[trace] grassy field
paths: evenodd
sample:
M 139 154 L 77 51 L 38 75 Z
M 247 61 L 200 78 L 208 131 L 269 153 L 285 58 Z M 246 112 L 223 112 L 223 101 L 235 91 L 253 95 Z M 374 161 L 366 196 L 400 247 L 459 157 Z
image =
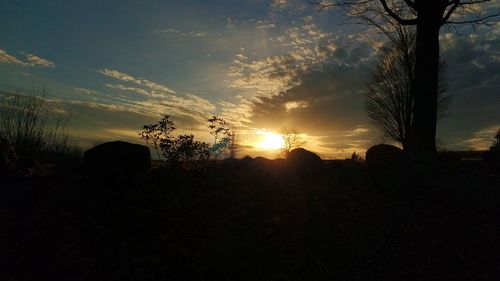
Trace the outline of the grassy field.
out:
M 83 163 L 53 167 L 46 173 L 38 176 L 6 179 L 2 185 L 0 197 L 1 234 L 0 238 L 1 280 L 396 280 L 499 280 L 500 276 L 500 173 L 484 170 L 480 162 L 468 161 L 452 168 L 442 168 L 432 180 L 423 183 L 414 178 L 406 188 L 412 191 L 389 195 L 374 184 L 363 162 L 346 161 L 325 161 L 323 170 L 306 171 L 290 168 L 284 160 L 253 162 L 243 167 L 215 165 L 196 171 L 170 170 L 158 167 L 143 177 L 124 180 L 94 179 L 86 173 Z

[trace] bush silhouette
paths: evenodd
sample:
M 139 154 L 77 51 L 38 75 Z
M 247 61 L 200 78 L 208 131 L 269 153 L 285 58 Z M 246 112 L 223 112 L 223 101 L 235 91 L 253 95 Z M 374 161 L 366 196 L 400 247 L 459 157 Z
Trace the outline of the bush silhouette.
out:
M 151 168 L 151 155 L 148 147 L 141 145 L 120 141 L 113 142 L 109 142 L 98 145 L 86 151 L 84 154 L 85 161 L 87 166 L 94 176 L 105 179 L 127 179 L 144 174 Z
M 143 126 L 143 130 L 139 134 L 140 138 L 144 140 L 146 144 L 151 147 L 156 151 L 157 156 L 160 160 L 164 159 L 169 167 L 177 167 L 181 165 L 186 168 L 190 169 L 209 159 L 211 155 L 211 148 L 207 143 L 194 140 L 194 135 L 181 135 L 177 137 L 172 136 L 172 133 L 175 129 L 174 124 L 169 115 L 164 115 L 158 123 Z M 214 124 L 214 129 L 217 135 L 226 132 L 217 130 Z M 218 144 L 216 137 L 216 144 Z
M 48 92 L 45 88 L 35 89 L 28 93 L 23 93 L 13 94 L 0 112 L 0 121 L 1 157 L 2 165 L 11 167 L 22 172 L 26 172 L 34 168 L 38 167 L 42 157 L 46 154 L 55 153 L 69 153 L 70 149 L 68 141 L 66 126 L 67 119 L 63 114 L 55 113 L 49 105 L 46 97 Z
M 194 140 L 194 135 L 181 135 L 176 138 L 163 141 L 160 145 L 163 157 L 164 157 L 169 165 L 174 166 L 183 163 L 186 168 L 194 168 L 198 164 L 207 160 L 210 158 L 210 147 L 207 143 Z

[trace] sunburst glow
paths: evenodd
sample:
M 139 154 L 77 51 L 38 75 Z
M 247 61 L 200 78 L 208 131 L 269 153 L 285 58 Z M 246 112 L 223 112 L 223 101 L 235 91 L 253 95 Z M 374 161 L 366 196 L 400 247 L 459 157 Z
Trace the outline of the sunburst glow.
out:
M 277 134 L 269 132 L 265 133 L 261 141 L 258 145 L 259 147 L 264 149 L 273 150 L 280 149 L 284 147 L 284 140 L 282 136 L 278 134 Z

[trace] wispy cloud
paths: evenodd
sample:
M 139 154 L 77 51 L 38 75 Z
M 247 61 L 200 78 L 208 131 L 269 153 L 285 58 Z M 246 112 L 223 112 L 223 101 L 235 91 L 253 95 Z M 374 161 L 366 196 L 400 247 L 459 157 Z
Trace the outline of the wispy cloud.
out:
M 283 105 L 285 108 L 286 112 L 289 112 L 293 110 L 304 108 L 308 107 L 309 105 L 307 101 L 289 101 L 291 102 L 287 102 Z
M 135 85 L 135 86 L 120 84 L 116 84 L 106 83 L 105 86 L 111 89 L 135 93 L 141 96 L 141 98 L 126 97 L 122 97 L 119 102 L 115 101 L 113 105 L 124 105 L 129 110 L 142 114 L 157 116 L 168 114 L 175 116 L 183 116 L 191 119 L 199 123 L 205 122 L 208 116 L 214 113 L 216 107 L 209 101 L 201 97 L 190 93 L 186 93 L 181 96 L 177 92 L 166 86 L 156 82 L 151 81 L 141 77 L 138 78 L 120 71 L 106 68 L 98 72 L 104 75 L 127 83 Z
M 55 63 L 51 61 L 32 54 L 21 52 L 26 58 L 26 61 L 23 61 L 10 54 L 7 53 L 4 49 L 0 49 L 0 64 L 10 64 L 27 67 L 36 67 L 49 68 L 53 68 L 55 67 Z
M 476 150 L 486 150 L 492 145 L 494 136 L 495 136 L 498 131 L 500 127 L 500 124 L 495 124 L 497 125 L 490 126 L 482 129 L 474 133 L 472 136 L 462 142 L 464 144 L 470 148 Z
M 136 93 L 140 95 L 146 96 L 150 96 L 151 94 L 151 93 L 144 89 L 135 87 L 128 87 L 121 84 L 108 84 L 108 83 L 104 85 L 109 88 L 122 90 L 125 91 L 130 91 Z
M 103 95 L 97 91 L 89 89 L 79 87 L 75 87 L 72 89 L 78 93 L 88 95 Z
M 303 10 L 305 9 L 306 5 L 305 1 L 297 0 L 273 0 L 271 4 L 271 6 L 273 9 L 280 10 L 286 9 Z
M 5 64 L 11 64 L 24 66 L 24 63 L 15 57 L 7 53 L 4 49 L 0 49 L 0 63 Z
M 189 37 L 202 37 L 207 36 L 207 32 L 203 31 L 190 31 L 186 32 L 171 28 L 167 28 L 169 29 L 159 30 L 158 30 L 155 32 L 162 34 L 171 34 Z
M 53 68 L 55 67 L 55 63 L 46 59 L 44 59 L 32 54 L 25 54 L 27 60 L 29 65 L 32 66 L 34 66 L 46 68 Z
M 176 93 L 175 91 L 164 85 L 159 84 L 148 80 L 141 77 L 137 78 L 119 71 L 111 69 L 105 69 L 99 70 L 99 74 L 100 73 L 106 76 L 114 78 L 122 81 L 129 82 L 139 85 L 143 86 L 150 90 L 152 94 L 161 93 Z

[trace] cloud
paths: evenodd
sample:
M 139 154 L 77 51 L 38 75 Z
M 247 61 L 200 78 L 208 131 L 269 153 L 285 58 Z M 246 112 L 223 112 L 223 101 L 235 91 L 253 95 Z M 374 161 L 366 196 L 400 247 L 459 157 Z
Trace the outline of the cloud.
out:
M 283 106 L 285 107 L 286 112 L 289 112 L 293 110 L 298 109 L 305 108 L 309 106 L 308 102 L 304 101 L 288 101 L 290 102 L 286 102 Z
M 227 85 L 239 92 L 236 99 L 240 101 L 238 114 L 247 122 L 248 126 L 259 126 L 255 123 L 267 123 L 259 120 L 260 116 L 265 116 L 262 111 L 278 113 L 271 116 L 263 117 L 263 120 L 285 120 L 290 117 L 285 114 L 298 110 L 308 112 L 314 116 L 320 115 L 311 108 L 318 106 L 318 101 L 313 100 L 309 90 L 301 86 L 304 82 L 304 78 L 313 73 L 317 76 L 323 77 L 321 73 L 331 66 L 335 66 L 341 69 L 345 68 L 354 76 L 346 79 L 356 85 L 356 92 L 363 86 L 359 82 L 363 77 L 358 74 L 357 70 L 372 61 L 376 57 L 378 46 L 362 36 L 340 36 L 324 31 L 314 23 L 314 19 L 306 16 L 303 21 L 281 31 L 277 30 L 272 33 L 262 45 L 278 50 L 276 54 L 258 58 L 254 51 L 246 49 L 236 54 L 227 74 Z M 324 100 L 329 99 L 332 91 L 326 91 L 324 96 L 317 97 Z M 297 91 L 301 91 L 308 94 L 293 96 Z M 327 76 L 319 85 L 327 85 Z M 308 83 L 307 86 L 315 89 L 319 86 Z M 232 20 L 231 23 L 235 28 L 238 21 Z M 254 28 L 258 31 L 258 22 Z M 343 84 L 340 80 L 336 82 Z
M 24 66 L 26 64 L 24 63 L 15 57 L 7 53 L 4 49 L 0 49 L 0 64 L 11 64 Z
M 273 0 L 271 4 L 271 7 L 276 10 L 291 10 L 289 9 L 300 11 L 305 9 L 306 5 L 304 1 L 298 0 Z
M 208 35 L 207 32 L 203 31 L 195 31 L 183 32 L 172 28 L 168 28 L 168 29 L 161 30 L 157 30 L 156 32 L 162 34 L 174 34 L 182 36 L 191 37 L 204 37 Z
M 328 157 L 344 157 L 353 151 L 362 152 L 379 137 L 373 129 L 363 109 L 364 98 L 362 94 L 362 90 L 368 81 L 370 71 L 368 67 L 339 66 L 329 66 L 322 69 L 300 76 L 302 83 L 278 95 L 269 97 L 261 97 L 251 105 L 251 114 L 252 126 L 278 130 L 284 127 L 293 127 L 307 134 L 310 138 L 314 138 L 314 144 L 312 148 Z M 344 146 L 349 143 L 349 147 Z
M 151 94 L 151 93 L 144 89 L 135 87 L 128 87 L 121 84 L 105 84 L 105 86 L 109 88 L 122 90 L 125 91 L 131 91 L 136 93 L 140 95 L 146 96 L 150 96 Z
M 497 58 L 500 54 L 497 47 L 500 43 L 500 34 L 494 26 L 489 29 L 481 30 L 472 34 L 442 33 L 440 41 L 442 48 L 441 56 L 447 65 L 445 74 L 448 80 L 448 92 L 452 95 L 453 101 L 447 117 L 438 123 L 438 137 L 451 149 L 460 149 L 483 148 L 487 145 L 474 135 L 484 129 L 496 125 L 500 119 L 500 98 L 498 91 L 500 84 L 500 62 Z M 470 140 L 464 143 L 464 139 Z
M 497 133 L 500 127 L 500 123 L 495 125 L 491 126 L 484 128 L 483 128 L 476 132 L 470 137 L 463 141 L 463 144 L 470 148 L 470 149 L 479 150 L 488 150 L 493 143 L 493 139 Z
M 177 93 L 168 87 L 148 80 L 141 77 L 137 78 L 119 71 L 105 68 L 105 69 L 99 70 L 99 74 L 100 73 L 106 76 L 114 78 L 122 81 L 129 82 L 139 85 L 143 86 L 151 90 L 152 94 L 159 93 Z
M 55 67 L 55 63 L 51 61 L 44 59 L 32 54 L 25 54 L 27 60 L 29 65 L 34 66 L 46 68 L 53 68 Z
M 11 64 L 26 67 L 34 67 L 49 68 L 53 68 L 55 67 L 55 63 L 46 59 L 44 59 L 35 55 L 22 52 L 21 53 L 26 56 L 26 61 L 22 61 L 14 56 L 7 53 L 4 49 L 0 49 L 0 64 Z
M 259 29 L 267 29 L 276 28 L 276 25 L 274 23 L 270 23 L 270 22 L 266 20 L 267 21 L 257 21 L 256 24 L 256 28 Z
M 105 86 L 111 89 L 127 92 L 132 92 L 138 94 L 138 97 L 123 96 L 119 96 L 120 100 L 112 103 L 123 105 L 129 110 L 142 114 L 153 116 L 160 116 L 167 114 L 192 120 L 187 123 L 195 124 L 199 125 L 205 122 L 210 115 L 216 110 L 216 107 L 208 100 L 196 95 L 190 93 L 186 93 L 182 96 L 177 94 L 177 92 L 164 85 L 151 81 L 141 77 L 137 78 L 123 72 L 106 68 L 98 72 L 112 78 L 135 85 L 135 86 L 105 83 Z
M 279 8 L 284 8 L 288 6 L 289 5 L 289 1 L 285 0 L 273 0 L 272 5 L 271 3 L 272 7 Z
M 309 20 L 304 19 L 304 24 L 292 27 L 285 30 L 284 34 L 270 37 L 269 41 L 284 49 L 284 53 L 270 56 L 254 60 L 250 59 L 248 54 L 238 53 L 235 57 L 228 73 L 229 81 L 229 87 L 252 91 L 257 96 L 274 96 L 300 84 L 300 76 L 332 64 L 357 66 L 369 62 L 375 58 L 378 47 L 362 36 L 353 36 L 335 37 L 330 33 L 323 30 Z
M 247 128 L 252 122 L 251 118 L 253 114 L 252 111 L 253 104 L 251 100 L 245 99 L 239 96 L 238 103 L 233 103 L 225 101 L 219 101 L 218 104 L 221 109 L 221 116 L 229 122 L 233 126 L 239 128 Z
M 89 95 L 93 95 L 98 94 L 98 92 L 93 90 L 87 89 L 86 88 L 74 87 L 73 89 L 78 93 L 86 94 Z

